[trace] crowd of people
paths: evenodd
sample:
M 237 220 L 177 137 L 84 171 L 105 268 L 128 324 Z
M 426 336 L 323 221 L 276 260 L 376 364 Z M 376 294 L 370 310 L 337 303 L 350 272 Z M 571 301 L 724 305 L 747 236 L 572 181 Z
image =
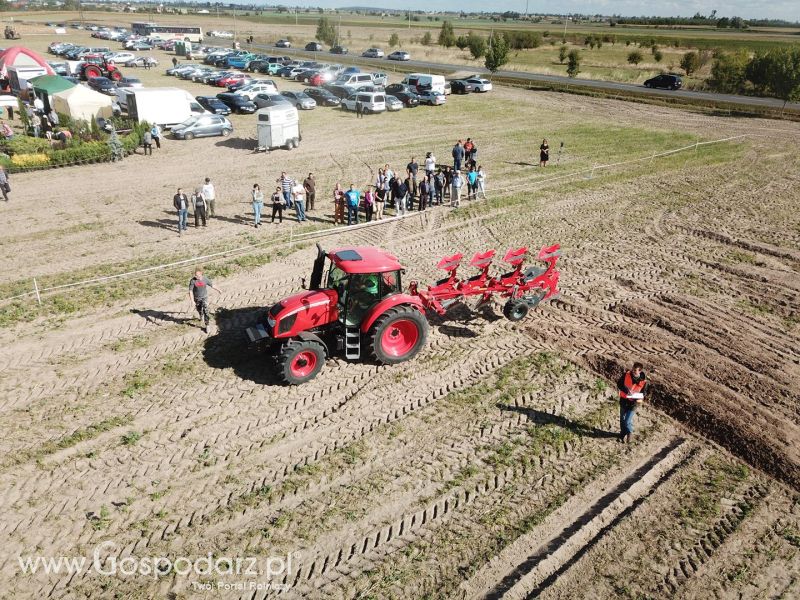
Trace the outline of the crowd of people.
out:
M 468 137 L 466 141 L 458 140 L 451 152 L 454 164 L 440 165 L 432 152 L 427 152 L 422 163 L 413 155 L 404 169 L 394 169 L 388 164 L 383 165 L 361 189 L 354 182 L 345 187 L 337 180 L 332 192 L 334 224 L 354 225 L 406 214 L 411 211 L 424 211 L 429 207 L 447 205 L 459 209 L 462 200 L 486 199 L 486 171 L 477 162 L 477 146 Z M 267 198 L 259 183 L 253 184 L 249 200 L 252 206 L 253 227 L 260 228 L 266 202 L 271 209 L 270 223 L 283 223 L 284 211 L 294 211 L 295 222 L 307 222 L 307 213 L 316 211 L 317 183 L 312 171 L 301 182 L 283 171 L 276 180 L 274 190 Z M 190 207 L 193 211 L 195 227 L 207 226 L 208 217 L 213 217 L 216 200 L 216 190 L 210 179 L 206 179 L 189 197 L 180 187 L 172 200 L 178 215 L 178 233 L 186 231 Z

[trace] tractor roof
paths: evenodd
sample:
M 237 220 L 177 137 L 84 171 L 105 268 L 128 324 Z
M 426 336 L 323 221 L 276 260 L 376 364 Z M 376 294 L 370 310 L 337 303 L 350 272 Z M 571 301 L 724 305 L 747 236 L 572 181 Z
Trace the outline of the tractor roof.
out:
M 345 247 L 328 251 L 328 256 L 335 265 L 347 273 L 378 273 L 399 270 L 403 268 L 394 255 L 375 247 Z

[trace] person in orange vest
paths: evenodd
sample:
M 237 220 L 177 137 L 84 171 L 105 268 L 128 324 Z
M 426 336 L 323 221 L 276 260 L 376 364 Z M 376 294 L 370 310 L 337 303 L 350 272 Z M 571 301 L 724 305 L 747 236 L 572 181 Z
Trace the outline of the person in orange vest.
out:
M 643 370 L 643 365 L 639 362 L 635 362 L 631 370 L 626 371 L 622 377 L 618 380 L 617 385 L 619 391 L 620 405 L 620 440 L 624 443 L 630 443 L 634 428 L 634 417 L 637 406 L 643 403 L 647 384 L 646 376 Z

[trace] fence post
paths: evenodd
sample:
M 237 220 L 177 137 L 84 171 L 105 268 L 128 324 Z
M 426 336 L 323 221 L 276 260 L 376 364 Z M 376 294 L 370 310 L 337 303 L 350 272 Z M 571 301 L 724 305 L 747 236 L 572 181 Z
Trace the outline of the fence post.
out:
M 41 306 L 42 303 L 39 291 L 38 284 L 35 277 L 33 279 L 35 295 L 36 295 L 38 305 Z

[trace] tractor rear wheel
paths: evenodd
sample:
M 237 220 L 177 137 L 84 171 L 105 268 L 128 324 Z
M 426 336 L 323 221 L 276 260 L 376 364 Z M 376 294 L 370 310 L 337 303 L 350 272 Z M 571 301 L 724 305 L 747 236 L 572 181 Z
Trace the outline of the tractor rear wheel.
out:
M 513 322 L 520 321 L 527 315 L 529 308 L 528 304 L 522 300 L 509 299 L 503 307 L 503 312 L 506 318 Z
M 102 76 L 102 73 L 98 67 L 94 66 L 87 66 L 84 70 L 84 75 L 87 80 Z
M 307 340 L 291 340 L 283 345 L 276 357 L 277 376 L 285 383 L 291 385 L 298 385 L 315 378 L 322 368 L 325 360 L 325 348 L 318 342 Z
M 424 315 L 417 309 L 407 305 L 391 308 L 378 318 L 370 330 L 368 336 L 368 342 L 372 358 L 382 364 L 395 364 L 409 360 L 415 356 L 426 343 L 428 334 L 428 322 Z

